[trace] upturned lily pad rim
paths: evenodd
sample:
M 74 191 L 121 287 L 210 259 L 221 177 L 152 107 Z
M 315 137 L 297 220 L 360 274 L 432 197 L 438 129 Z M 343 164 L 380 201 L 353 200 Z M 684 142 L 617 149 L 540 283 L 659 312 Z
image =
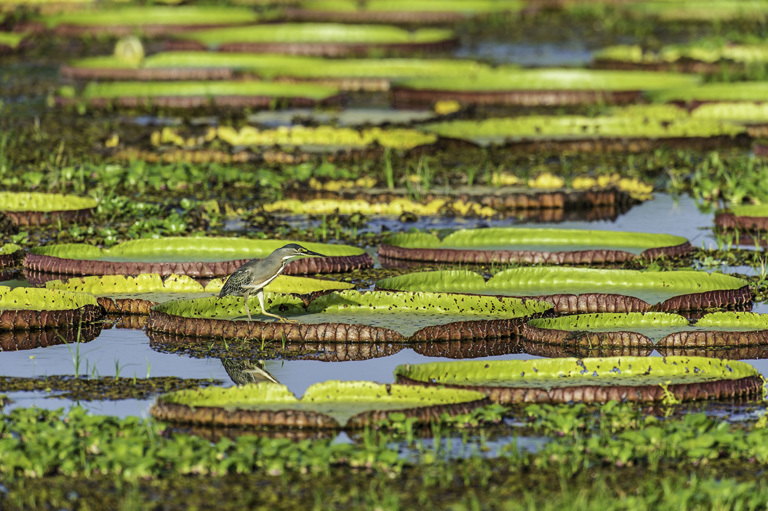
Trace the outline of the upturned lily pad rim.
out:
M 87 100 L 102 99 L 117 99 L 125 97 L 143 97 L 147 98 L 170 97 L 187 97 L 246 96 L 259 96 L 279 98 L 307 98 L 315 100 L 322 100 L 330 98 L 339 93 L 339 88 L 323 84 L 307 83 L 266 82 L 244 81 L 228 81 L 215 80 L 211 81 L 128 81 L 90 82 L 82 92 L 82 97 Z
M 685 374 L 700 374 L 686 369 L 689 364 L 701 364 L 708 372 L 712 372 L 720 378 L 733 380 L 753 376 L 759 376 L 760 372 L 746 362 L 736 361 L 727 361 L 705 357 L 616 357 L 594 358 L 567 358 L 520 360 L 486 360 L 451 362 L 435 362 L 399 365 L 395 370 L 395 376 L 405 376 L 414 380 L 439 384 L 481 384 L 502 379 L 507 380 L 569 378 L 587 382 L 594 378 L 611 378 L 619 382 L 622 378 L 644 376 L 651 369 L 654 376 L 663 377 Z
M 62 211 L 81 210 L 95 208 L 98 204 L 98 200 L 88 197 L 52 193 L 32 192 L 0 192 L 0 211 L 25 212 L 55 212 Z
M 446 293 L 400 292 L 375 291 L 363 292 L 351 289 L 342 291 L 335 291 L 315 298 L 304 308 L 309 313 L 354 313 L 356 309 L 363 313 L 378 309 L 396 313 L 400 312 L 451 313 L 473 316 L 497 316 L 505 319 L 522 318 L 535 314 L 541 314 L 551 310 L 552 306 L 545 302 L 507 297 L 482 296 L 478 295 L 461 298 Z M 159 305 L 156 310 L 169 314 L 187 318 L 215 318 L 220 315 L 210 315 L 208 311 L 231 312 L 242 316 L 242 302 L 223 303 L 220 299 L 201 298 L 192 300 L 182 300 Z M 272 295 L 278 306 L 283 304 L 279 295 Z
M 12 288 L 5 286 L 0 286 L 0 305 L 4 310 L 15 309 L 21 310 L 54 311 L 78 309 L 87 305 L 98 306 L 96 298 L 87 293 L 80 293 L 62 290 L 45 289 L 29 287 Z
M 590 248 L 599 243 L 603 244 L 607 247 L 616 246 L 639 248 L 659 248 L 687 243 L 687 239 L 677 235 L 615 231 L 543 228 L 492 227 L 477 229 L 462 229 L 454 231 L 441 239 L 434 235 L 421 233 L 401 233 L 385 238 L 385 242 L 408 248 L 471 248 L 476 245 L 485 243 L 508 244 L 514 249 L 514 245 L 524 241 L 543 244 L 550 243 L 567 243 L 579 247 Z M 584 241 L 590 239 L 589 243 Z
M 70 275 L 88 275 L 158 273 L 165 276 L 175 273 L 201 277 L 219 277 L 229 275 L 250 259 L 266 257 L 274 250 L 288 244 L 291 240 L 256 240 L 243 238 L 207 237 L 168 237 L 164 238 L 134 240 L 118 244 L 108 249 L 104 249 L 85 244 L 64 244 L 36 247 L 26 254 L 24 265 L 29 270 Z M 303 245 L 309 249 L 325 255 L 326 257 L 305 258 L 289 263 L 285 270 L 285 274 L 310 273 L 336 273 L 372 266 L 372 258 L 362 249 L 350 246 L 314 243 L 308 242 Z
M 559 403 L 582 402 L 605 402 L 610 400 L 650 402 L 656 401 L 702 399 L 761 395 L 763 391 L 763 379 L 755 368 L 745 362 L 729 361 L 703 357 L 670 357 L 636 357 L 572 358 L 521 360 L 442 362 L 397 366 L 395 373 L 397 382 L 424 385 L 443 385 L 453 388 L 474 388 L 485 391 L 493 401 L 502 403 L 533 402 Z M 622 380 L 642 378 L 648 374 L 661 379 L 645 384 L 622 384 Z M 527 379 L 531 381 L 541 380 L 542 386 L 514 386 L 513 382 Z M 683 379 L 692 376 L 691 383 L 667 383 L 665 378 L 676 377 Z M 595 385 L 597 378 L 611 380 L 612 385 Z M 576 382 L 571 386 L 556 385 L 559 378 L 566 382 Z M 506 381 L 511 385 L 500 385 L 499 381 Z M 715 380 L 703 380 L 710 376 Z
M 631 298 L 649 310 L 671 311 L 681 309 L 695 309 L 699 303 L 711 307 L 718 303 L 724 307 L 732 303 L 713 295 L 723 290 L 738 302 L 749 282 L 730 275 L 683 270 L 662 272 L 553 266 L 541 266 L 509 269 L 496 273 L 487 281 L 479 273 L 467 270 L 448 270 L 413 273 L 383 279 L 375 283 L 376 288 L 403 291 L 418 289 L 423 291 L 513 296 L 551 301 L 556 297 L 592 295 L 607 308 L 617 306 L 622 298 Z M 662 300 L 643 300 L 643 292 L 665 293 L 670 295 Z M 569 312 L 583 312 L 587 311 L 569 310 Z
M 381 384 L 364 381 L 327 381 L 314 384 L 307 389 L 301 399 L 296 398 L 284 385 L 267 382 L 226 388 L 208 387 L 214 390 L 200 389 L 189 391 L 180 391 L 160 396 L 151 410 L 152 415 L 162 420 L 233 426 L 327 428 L 356 428 L 375 423 L 393 413 L 403 413 L 422 422 L 445 411 L 449 413 L 462 413 L 489 402 L 483 393 L 471 390 L 459 393 L 451 389 L 442 389 L 438 392 L 420 392 L 418 387 L 394 384 Z M 355 406 L 356 402 L 362 405 L 362 412 L 347 411 L 343 413 L 350 418 L 340 421 L 322 411 L 325 405 Z M 382 409 L 365 407 L 373 401 L 383 404 L 391 403 L 395 406 Z M 424 405 L 419 405 L 422 400 L 426 401 Z M 239 403 L 246 408 L 239 408 Z
M 178 39 L 196 41 L 214 47 L 229 43 L 287 43 L 310 44 L 314 43 L 353 44 L 405 44 L 432 43 L 450 40 L 455 36 L 451 30 L 435 28 L 421 28 L 414 31 L 409 31 L 395 26 L 383 25 L 348 25 L 337 23 L 280 23 L 269 25 L 262 25 L 204 30 L 179 34 Z
M 396 87 L 405 89 L 439 91 L 490 92 L 519 90 L 584 91 L 596 90 L 603 91 L 639 91 L 678 87 L 693 87 L 699 82 L 699 78 L 692 75 L 668 72 L 652 73 L 645 71 L 613 71 L 560 68 L 542 69 L 514 69 L 492 70 L 477 76 L 445 77 L 423 77 L 402 79 L 396 82 Z
M 51 28 L 64 24 L 71 25 L 77 25 L 85 27 L 119 25 L 117 26 L 154 24 L 159 25 L 206 25 L 228 23 L 239 24 L 258 21 L 259 16 L 254 10 L 245 7 L 227 6 L 159 6 L 121 6 L 117 8 L 105 9 L 89 9 L 73 11 L 66 11 L 42 17 L 47 26 Z
M 156 273 L 132 276 L 118 275 L 89 276 L 70 278 L 65 281 L 59 280 L 46 281 L 45 288 L 73 291 L 107 296 L 154 292 L 181 293 L 219 293 L 223 284 L 223 279 L 214 279 L 204 286 L 198 281 L 186 275 L 171 275 L 164 278 Z M 334 289 L 351 289 L 355 285 L 350 283 L 316 279 L 312 278 L 283 275 L 279 276 L 264 288 L 267 292 L 301 294 L 309 294 L 319 291 Z
M 571 264 L 618 262 L 642 258 L 683 255 L 693 250 L 691 244 L 683 237 L 664 234 L 636 233 L 609 231 L 592 231 L 573 229 L 486 228 L 482 229 L 466 229 L 455 231 L 441 240 L 436 235 L 424 233 L 400 233 L 385 238 L 378 250 L 380 256 L 398 259 L 477 263 L 508 262 Z M 548 244 L 552 249 L 546 250 Z M 561 250 L 567 246 L 569 250 Z
M 281 323 L 274 321 L 245 321 L 242 300 L 230 297 L 175 301 L 157 305 L 150 313 L 148 330 L 197 338 L 212 338 L 270 340 L 290 342 L 343 342 L 366 343 L 417 342 L 431 340 L 453 341 L 507 337 L 514 335 L 524 319 L 548 313 L 552 307 L 550 303 L 499 297 L 476 297 L 458 298 L 454 295 L 423 293 L 360 292 L 349 290 L 329 293 L 315 298 L 306 306 L 298 300 L 286 301 L 285 296 L 267 295 L 267 309 L 286 315 L 293 313 L 292 319 L 298 319 L 298 323 Z M 402 327 L 404 333 L 386 326 L 387 315 L 395 316 L 402 312 L 408 320 Z M 374 314 L 377 319 L 374 324 L 346 319 L 355 316 L 358 312 L 361 318 Z M 311 322 L 302 322 L 302 314 L 313 315 Z M 258 314 L 258 309 L 252 309 L 253 313 Z
M 59 257 L 74 257 L 90 260 L 98 260 L 105 256 L 114 256 L 129 257 L 133 255 L 172 253 L 191 253 L 199 256 L 204 252 L 215 255 L 221 255 L 223 260 L 233 260 L 247 258 L 265 257 L 278 248 L 290 243 L 298 243 L 290 240 L 260 240 L 241 238 L 213 237 L 165 237 L 161 238 L 131 240 L 117 244 L 109 248 L 102 248 L 91 245 L 74 243 L 43 246 L 30 249 L 30 253 Z M 362 249 L 346 245 L 338 245 L 309 242 L 298 242 L 309 249 L 330 256 L 360 255 L 366 252 Z

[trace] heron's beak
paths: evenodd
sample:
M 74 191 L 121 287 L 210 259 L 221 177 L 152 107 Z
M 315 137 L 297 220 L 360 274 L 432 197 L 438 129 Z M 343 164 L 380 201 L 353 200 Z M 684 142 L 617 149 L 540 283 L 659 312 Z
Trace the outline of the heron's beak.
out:
M 298 255 L 306 257 L 328 257 L 324 255 L 313 251 L 308 250 L 304 250 L 299 254 Z

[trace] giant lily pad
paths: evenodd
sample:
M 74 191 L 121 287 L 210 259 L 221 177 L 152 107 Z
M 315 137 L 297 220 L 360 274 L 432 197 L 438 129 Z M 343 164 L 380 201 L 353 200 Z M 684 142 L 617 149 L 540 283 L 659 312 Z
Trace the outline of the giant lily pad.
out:
M 655 101 L 662 102 L 690 102 L 688 103 L 735 101 L 744 102 L 764 102 L 768 93 L 768 81 L 754 82 L 714 83 L 703 84 L 698 86 L 679 87 L 653 91 L 648 93 L 649 97 Z
M 462 414 L 489 403 L 482 392 L 472 391 L 459 392 L 446 389 L 428 389 L 411 386 L 380 384 L 369 382 L 350 382 L 328 381 L 314 384 L 307 389 L 301 399 L 297 399 L 285 386 L 273 383 L 261 383 L 228 388 L 212 387 L 204 389 L 180 391 L 160 396 L 150 412 L 154 417 L 165 421 L 229 427 L 233 426 L 291 428 L 358 428 L 384 420 L 393 412 L 403 413 L 422 422 L 438 419 L 443 413 Z
M 757 204 L 745 205 L 730 206 L 728 210 L 720 211 L 715 215 L 715 223 L 719 228 L 751 231 L 760 231 L 764 232 L 768 231 L 768 205 Z
M 39 289 L 26 287 L 12 288 L 0 285 L 0 330 L 24 330 L 60 326 L 71 326 L 94 321 L 100 318 L 103 312 L 93 296 L 86 294 L 66 291 Z
M 690 243 L 684 238 L 675 235 L 566 229 L 503 228 L 486 228 L 482 229 L 466 229 L 455 231 L 441 240 L 435 235 L 423 233 L 401 233 L 385 238 L 378 249 L 379 255 L 387 258 L 436 262 L 491 263 L 519 262 L 541 264 L 577 264 L 612 263 L 666 256 L 672 257 L 687 254 L 692 250 Z
M 288 9 L 286 15 L 291 19 L 306 21 L 331 21 L 347 23 L 358 23 L 363 22 L 424 24 L 429 23 L 448 23 L 457 22 L 481 14 L 518 11 L 524 6 L 523 2 L 511 0 L 368 0 L 361 2 L 354 0 L 303 0 L 298 8 Z
M 759 346 L 768 345 L 768 315 L 748 312 L 715 312 L 704 316 L 695 323 L 694 327 L 681 332 L 678 332 L 665 336 L 656 346 L 670 348 L 711 348 Z
M 349 128 L 338 128 L 331 126 L 308 127 L 298 126 L 262 130 L 249 126 L 237 130 L 230 127 L 219 127 L 217 131 L 218 138 L 234 146 L 289 147 L 296 147 L 309 152 L 349 149 L 362 149 L 376 145 L 386 148 L 406 150 L 419 146 L 434 143 L 438 137 L 415 130 L 393 128 L 385 129 L 377 127 L 360 130 Z
M 397 382 L 426 385 L 444 385 L 452 388 L 477 389 L 487 393 L 492 401 L 503 403 L 536 402 L 564 403 L 573 402 L 637 401 L 644 402 L 664 401 L 672 397 L 678 400 L 688 400 L 751 396 L 758 396 L 762 393 L 763 381 L 757 370 L 744 362 L 692 357 L 612 357 L 607 358 L 578 359 L 574 358 L 523 360 L 444 362 L 398 366 L 395 371 Z
M 455 45 L 457 40 L 452 31 L 447 29 L 427 28 L 410 31 L 394 26 L 370 25 L 356 25 L 309 23 L 302 24 L 283 23 L 190 32 L 178 36 L 179 43 L 167 45 L 172 49 L 215 48 L 221 51 L 281 53 L 312 55 L 343 56 L 368 53 L 372 51 L 393 51 L 397 52 L 447 49 Z
M 336 102 L 340 99 L 337 88 L 329 86 L 309 83 L 285 83 L 242 81 L 186 81 L 170 82 L 90 82 L 82 92 L 82 100 L 95 107 L 106 107 L 112 105 L 128 107 L 143 107 L 148 105 L 179 108 L 194 108 L 210 106 L 227 107 L 268 107 L 278 101 L 294 106 L 313 106 L 320 103 Z M 59 89 L 55 100 L 60 104 L 72 104 L 80 101 L 73 88 L 67 86 Z
M 218 277 L 228 275 L 250 259 L 267 257 L 272 251 L 292 242 L 287 240 L 257 240 L 237 238 L 191 238 L 172 237 L 168 238 L 133 240 L 105 249 L 85 244 L 63 244 L 32 248 L 25 258 L 24 266 L 31 270 L 73 275 L 137 275 L 143 273 L 156 273 L 162 276 L 174 274 L 198 277 Z M 372 266 L 371 257 L 361 249 L 349 246 L 314 243 L 302 243 L 306 248 L 323 254 L 329 257 L 303 259 L 290 263 L 285 269 L 285 274 L 318 273 L 334 273 Z
M 675 109 L 667 115 L 654 115 L 650 110 L 645 117 L 644 112 L 634 108 L 627 110 L 617 110 L 608 115 L 592 117 L 559 115 L 555 116 L 532 116 L 488 119 L 482 120 L 455 120 L 425 125 L 421 128 L 444 137 L 468 140 L 480 145 L 501 144 L 536 147 L 535 142 L 566 142 L 572 145 L 577 141 L 625 141 L 614 145 L 618 149 L 631 149 L 632 142 L 642 148 L 641 140 L 654 140 L 660 143 L 679 144 L 698 142 L 702 139 L 717 137 L 731 138 L 746 133 L 746 128 L 711 118 L 693 118 L 684 111 Z
M 23 259 L 25 252 L 20 246 L 12 243 L 6 243 L 0 247 L 0 268 L 4 268 L 19 265 Z
M 725 312 L 709 314 L 694 322 L 676 314 L 651 313 L 614 313 L 584 314 L 554 318 L 531 319 L 521 330 L 521 335 L 531 340 L 552 344 L 576 345 L 586 348 L 607 346 L 716 347 L 768 344 L 768 316 L 745 312 Z
M 259 15 L 252 9 L 240 7 L 202 6 L 177 6 L 173 7 L 157 6 L 132 6 L 110 9 L 93 9 L 66 11 L 42 17 L 42 21 L 50 29 L 60 35 L 72 36 L 109 34 L 110 35 L 132 35 L 138 32 L 151 36 L 163 35 L 176 32 L 251 23 L 258 21 Z
M 63 77 L 83 79 L 181 80 L 188 79 L 230 79 L 236 74 L 256 75 L 262 79 L 289 78 L 320 80 L 326 83 L 332 83 L 344 90 L 389 90 L 391 80 L 408 77 L 473 75 L 491 68 L 477 61 L 463 60 L 402 58 L 386 58 L 331 59 L 307 56 L 252 53 L 237 53 L 198 51 L 179 51 L 153 54 L 140 61 L 132 62 L 113 56 L 98 56 L 79 59 L 60 69 Z
M 692 87 L 699 81 L 696 76 L 672 73 L 655 73 L 635 71 L 611 71 L 568 69 L 527 69 L 503 68 L 476 76 L 450 77 L 423 77 L 400 80 L 393 88 L 393 99 L 398 106 L 431 104 L 439 100 L 454 100 L 469 104 L 541 105 L 563 105 L 602 102 L 627 104 L 635 102 L 640 96 L 641 91 L 652 90 L 674 87 Z
M 737 20 L 765 20 L 768 7 L 764 1 L 720 0 L 666 1 L 653 0 L 628 3 L 625 8 L 629 13 L 644 17 L 654 17 L 664 21 L 706 21 L 719 23 Z
M 95 199 L 71 195 L 53 194 L 34 192 L 0 192 L 0 209 L 14 224 L 22 226 L 32 226 L 43 225 L 58 222 L 82 222 L 91 217 L 93 210 L 98 204 Z
M 747 281 L 728 275 L 694 271 L 653 272 L 563 267 L 536 267 L 511 269 L 499 272 L 487 281 L 479 274 L 471 271 L 451 270 L 408 274 L 381 280 L 376 283 L 376 288 L 389 290 L 442 292 L 526 297 L 552 302 L 558 313 L 670 311 L 746 305 L 751 302 L 752 296 Z
M 148 314 L 151 307 L 160 303 L 173 300 L 214 296 L 218 294 L 223 284 L 222 280 L 214 279 L 205 286 L 188 276 L 171 275 L 164 279 L 158 274 L 141 274 L 134 277 L 119 275 L 92 276 L 72 279 L 65 281 L 58 280 L 46 282 L 46 288 L 90 293 L 97 296 L 98 303 L 109 313 Z M 280 275 L 265 288 L 268 292 L 302 294 L 309 295 L 326 291 L 352 288 L 354 284 L 294 276 Z
M 520 323 L 524 318 L 542 314 L 551 309 L 551 304 L 514 298 L 478 296 L 462 296 L 433 293 L 400 293 L 378 292 L 363 293 L 350 290 L 323 295 L 313 300 L 305 307 L 300 300 L 280 295 L 266 294 L 266 307 L 301 323 L 248 321 L 244 314 L 243 299 L 234 297 L 212 298 L 170 302 L 156 306 L 150 313 L 148 329 L 182 336 L 270 340 L 290 342 L 388 342 L 477 339 L 505 337 L 515 334 Z M 252 298 L 250 309 L 258 312 L 257 301 Z

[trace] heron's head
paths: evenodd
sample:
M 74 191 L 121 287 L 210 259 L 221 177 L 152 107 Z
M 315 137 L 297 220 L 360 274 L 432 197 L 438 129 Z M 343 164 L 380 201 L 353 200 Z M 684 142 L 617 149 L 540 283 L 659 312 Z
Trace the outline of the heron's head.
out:
M 284 261 L 302 257 L 326 257 L 325 255 L 309 250 L 299 244 L 291 243 L 280 248 L 275 252 L 280 255 L 280 259 Z

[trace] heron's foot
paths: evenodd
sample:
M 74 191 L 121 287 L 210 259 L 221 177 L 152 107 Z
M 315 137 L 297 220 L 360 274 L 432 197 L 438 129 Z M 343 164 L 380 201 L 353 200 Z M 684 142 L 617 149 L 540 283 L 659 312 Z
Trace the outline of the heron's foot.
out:
M 279 322 L 282 323 L 293 324 L 297 324 L 301 322 L 297 320 L 284 317 L 279 317 Z

